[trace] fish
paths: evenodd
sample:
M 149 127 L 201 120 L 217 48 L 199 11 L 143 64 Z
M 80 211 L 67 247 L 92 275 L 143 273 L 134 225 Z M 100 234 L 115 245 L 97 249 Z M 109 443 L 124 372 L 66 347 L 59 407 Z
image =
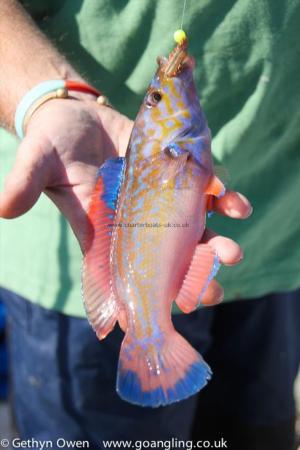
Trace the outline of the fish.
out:
M 200 243 L 204 232 L 207 214 L 211 208 L 212 198 L 224 195 L 225 187 L 214 171 L 211 149 L 211 134 L 198 97 L 193 76 L 195 60 L 188 52 L 187 38 L 176 44 L 168 57 L 159 57 L 157 70 L 151 81 L 135 121 L 125 156 L 106 160 L 99 170 L 88 213 L 93 232 L 83 258 L 82 279 L 82 292 L 88 319 L 100 341 L 110 333 L 118 321 L 125 334 L 121 347 L 118 365 L 116 391 L 122 399 L 134 404 L 147 407 L 164 406 L 187 398 L 201 390 L 211 378 L 212 371 L 201 355 L 175 329 L 172 322 L 171 311 L 174 301 L 185 314 L 197 309 L 205 291 L 218 270 L 220 262 L 215 250 L 207 243 Z

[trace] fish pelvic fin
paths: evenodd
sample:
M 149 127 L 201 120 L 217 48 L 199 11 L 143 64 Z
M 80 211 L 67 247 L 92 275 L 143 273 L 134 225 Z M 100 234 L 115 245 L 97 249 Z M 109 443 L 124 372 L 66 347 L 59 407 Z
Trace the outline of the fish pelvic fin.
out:
M 189 268 L 175 302 L 183 313 L 189 313 L 195 310 L 200 304 L 204 294 L 210 283 L 217 273 L 220 267 L 220 260 L 214 249 L 208 243 L 200 243 L 196 248 Z
M 155 343 L 149 338 L 147 344 L 139 342 L 127 332 L 121 347 L 117 379 L 117 392 L 122 399 L 137 405 L 153 408 L 170 404 L 187 398 L 195 394 L 203 388 L 211 377 L 212 371 L 198 352 L 178 333 L 174 329 Z

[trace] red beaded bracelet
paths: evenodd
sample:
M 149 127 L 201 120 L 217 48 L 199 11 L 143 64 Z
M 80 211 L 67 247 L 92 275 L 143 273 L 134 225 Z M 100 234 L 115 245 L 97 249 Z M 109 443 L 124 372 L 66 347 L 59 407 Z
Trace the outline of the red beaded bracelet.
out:
M 97 98 L 96 100 L 100 105 L 110 106 L 107 97 L 102 94 L 101 92 L 89 85 L 83 82 L 72 80 L 50 80 L 41 83 L 33 88 L 33 89 L 26 94 L 18 105 L 15 117 L 15 126 L 17 134 L 20 138 L 23 138 L 26 127 L 30 118 L 38 108 L 46 102 L 52 99 L 63 98 L 68 98 L 69 94 L 69 91 L 81 92 L 93 95 Z
M 96 89 L 89 85 L 85 83 L 77 81 L 71 80 L 66 80 L 65 83 L 65 87 L 66 89 L 80 92 L 87 93 L 94 95 L 98 97 L 102 96 L 102 93 Z

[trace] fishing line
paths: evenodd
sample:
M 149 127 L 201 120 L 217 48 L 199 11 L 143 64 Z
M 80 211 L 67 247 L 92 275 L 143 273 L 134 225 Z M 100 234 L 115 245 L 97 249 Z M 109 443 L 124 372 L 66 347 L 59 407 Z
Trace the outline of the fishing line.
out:
M 181 24 L 180 29 L 184 29 L 183 28 L 184 17 L 185 13 L 187 0 L 184 0 L 184 4 L 182 13 Z

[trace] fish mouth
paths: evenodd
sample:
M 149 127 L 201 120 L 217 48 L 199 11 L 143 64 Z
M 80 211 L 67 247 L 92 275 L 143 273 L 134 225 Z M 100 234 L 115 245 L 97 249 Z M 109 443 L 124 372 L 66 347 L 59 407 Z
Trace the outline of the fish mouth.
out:
M 185 69 L 188 68 L 193 69 L 195 66 L 195 62 L 194 58 L 187 53 L 187 38 L 180 43 L 176 46 L 170 54 L 168 58 L 158 58 L 158 62 L 160 67 L 160 71 L 167 77 L 175 77 Z

